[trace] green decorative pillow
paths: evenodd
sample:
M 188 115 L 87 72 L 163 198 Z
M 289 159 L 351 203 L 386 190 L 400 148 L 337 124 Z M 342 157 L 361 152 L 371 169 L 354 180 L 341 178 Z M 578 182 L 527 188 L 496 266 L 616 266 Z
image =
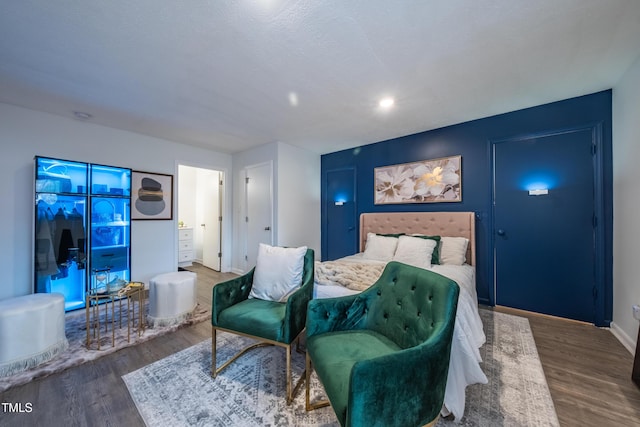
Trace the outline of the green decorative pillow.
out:
M 436 245 L 433 251 L 432 256 L 431 264 L 434 265 L 439 265 L 440 263 L 440 244 L 441 236 L 437 236 L 417 235 L 411 235 L 412 237 L 416 237 L 426 239 L 430 239 L 436 241 Z
M 379 236 L 388 237 L 393 237 L 398 238 L 401 236 L 407 234 L 405 233 L 375 233 Z

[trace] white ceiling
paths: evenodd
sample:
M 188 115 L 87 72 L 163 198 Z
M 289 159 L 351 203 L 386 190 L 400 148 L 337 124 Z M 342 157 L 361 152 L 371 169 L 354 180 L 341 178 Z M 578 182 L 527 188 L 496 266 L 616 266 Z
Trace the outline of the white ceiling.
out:
M 92 114 L 91 122 L 229 153 L 276 141 L 326 153 L 611 88 L 640 55 L 640 0 L 339 0 L 107 0 L 0 0 L 0 102 L 71 117 L 76 110 Z M 376 105 L 382 96 L 393 96 L 397 102 L 391 111 L 384 112 Z

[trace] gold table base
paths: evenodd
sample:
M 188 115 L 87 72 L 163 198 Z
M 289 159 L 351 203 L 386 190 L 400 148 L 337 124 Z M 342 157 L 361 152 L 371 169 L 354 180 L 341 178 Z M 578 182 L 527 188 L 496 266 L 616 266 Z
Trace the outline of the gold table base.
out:
M 131 326 L 135 326 L 136 316 L 136 302 L 138 306 L 137 314 L 138 326 L 138 337 L 142 334 L 146 328 L 144 316 L 144 309 L 145 287 L 143 283 L 137 282 L 130 282 L 127 286 L 115 291 L 102 293 L 92 292 L 88 292 L 86 296 L 86 327 L 87 333 L 86 348 L 91 349 L 91 331 L 97 343 L 97 349 L 100 350 L 100 305 L 102 301 L 105 310 L 104 317 L 104 323 L 105 333 L 108 333 L 108 327 L 111 322 L 112 343 L 112 347 L 115 347 L 115 324 L 116 322 L 115 309 L 116 301 L 119 305 L 118 309 L 119 321 L 119 328 L 122 328 L 122 302 L 126 297 L 127 303 L 127 341 L 130 342 L 131 336 Z M 111 307 L 111 318 L 109 323 L 109 306 Z

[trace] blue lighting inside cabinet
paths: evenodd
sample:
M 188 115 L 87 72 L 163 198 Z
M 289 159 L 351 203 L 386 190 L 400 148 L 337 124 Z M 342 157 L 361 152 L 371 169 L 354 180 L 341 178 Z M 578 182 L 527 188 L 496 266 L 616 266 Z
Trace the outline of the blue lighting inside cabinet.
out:
M 131 173 L 130 169 L 98 165 L 91 165 L 91 195 L 115 196 L 114 197 L 120 196 L 129 197 L 131 194 Z
M 85 194 L 87 187 L 87 177 L 88 165 L 84 163 L 48 158 L 36 157 L 36 178 L 35 189 L 36 193 L 71 194 L 69 193 Z

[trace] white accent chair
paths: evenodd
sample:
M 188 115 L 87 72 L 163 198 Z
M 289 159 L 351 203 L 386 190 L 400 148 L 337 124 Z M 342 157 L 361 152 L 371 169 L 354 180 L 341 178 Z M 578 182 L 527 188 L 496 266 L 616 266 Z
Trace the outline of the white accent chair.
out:
M 160 274 L 152 278 L 149 283 L 149 308 L 148 323 L 151 327 L 176 325 L 180 323 L 188 317 L 196 307 L 197 301 L 196 281 L 197 277 L 196 273 L 184 271 Z
M 0 377 L 9 376 L 19 372 L 33 368 L 54 358 L 68 348 L 68 343 L 65 333 L 65 305 L 64 296 L 60 293 L 38 293 L 0 300 Z

